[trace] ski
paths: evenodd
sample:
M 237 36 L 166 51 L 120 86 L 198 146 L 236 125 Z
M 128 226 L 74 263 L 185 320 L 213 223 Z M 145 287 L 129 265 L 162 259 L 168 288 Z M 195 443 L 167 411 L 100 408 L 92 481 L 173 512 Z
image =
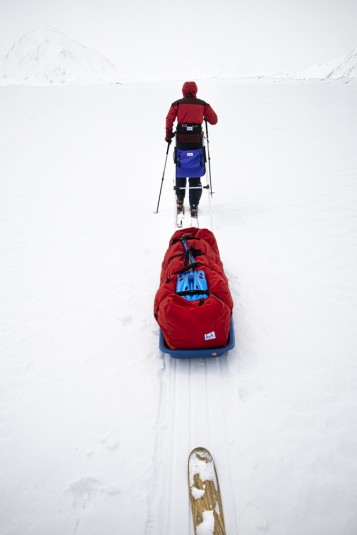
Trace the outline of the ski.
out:
M 179 208 L 178 209 L 176 205 L 176 215 L 175 213 L 176 227 L 179 228 L 183 228 L 184 224 L 185 216 L 185 206 L 183 205 Z M 186 218 L 190 217 L 190 221 L 189 226 L 192 227 L 200 228 L 199 221 L 199 214 L 198 209 L 195 214 L 196 215 L 192 215 L 191 209 L 189 207 L 189 213 L 187 217 Z M 188 226 L 188 221 L 186 223 Z
M 199 222 L 198 217 L 191 217 L 190 226 L 193 227 L 199 228 Z
M 184 219 L 184 213 L 182 212 L 177 214 L 176 215 L 176 224 L 177 228 L 181 228 L 183 227 Z
M 188 476 L 189 490 L 193 522 L 196 535 L 210 534 L 215 535 L 226 535 L 221 496 L 217 474 L 214 461 L 209 451 L 204 448 L 196 448 L 189 454 L 188 467 Z
M 199 224 L 198 215 L 199 215 L 198 206 L 190 206 L 190 218 L 191 216 L 190 225 L 191 227 L 195 227 L 199 228 Z
M 177 228 L 182 228 L 183 226 L 184 221 L 185 209 L 183 205 L 182 206 L 180 209 L 176 208 L 176 224 Z

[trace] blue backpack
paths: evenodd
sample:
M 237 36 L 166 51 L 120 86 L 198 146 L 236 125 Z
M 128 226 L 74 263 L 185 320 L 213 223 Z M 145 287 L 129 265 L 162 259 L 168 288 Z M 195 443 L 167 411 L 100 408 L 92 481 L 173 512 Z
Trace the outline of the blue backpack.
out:
M 175 164 L 176 162 L 176 177 L 179 178 L 199 178 L 205 175 L 205 161 L 206 163 L 205 149 L 204 147 L 196 149 L 182 150 L 175 148 L 174 159 Z

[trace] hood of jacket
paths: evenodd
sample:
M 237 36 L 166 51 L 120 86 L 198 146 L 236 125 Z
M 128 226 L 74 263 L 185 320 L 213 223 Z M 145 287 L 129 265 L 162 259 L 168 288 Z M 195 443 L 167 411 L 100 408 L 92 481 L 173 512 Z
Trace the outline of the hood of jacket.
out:
M 183 96 L 186 98 L 192 98 L 196 97 L 197 91 L 198 89 L 196 83 L 193 81 L 188 81 L 184 83 L 182 89 Z

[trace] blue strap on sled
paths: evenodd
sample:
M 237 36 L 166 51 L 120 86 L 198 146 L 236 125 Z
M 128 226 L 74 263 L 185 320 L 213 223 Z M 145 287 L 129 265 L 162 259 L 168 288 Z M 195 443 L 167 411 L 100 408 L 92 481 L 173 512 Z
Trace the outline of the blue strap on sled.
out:
M 192 269 L 185 273 L 179 273 L 176 285 L 176 293 L 190 301 L 195 301 L 201 299 L 207 299 L 209 292 L 205 272 L 201 270 L 194 270 Z M 191 264 L 195 264 L 195 259 L 191 253 L 186 241 L 183 238 L 182 243 L 187 253 Z

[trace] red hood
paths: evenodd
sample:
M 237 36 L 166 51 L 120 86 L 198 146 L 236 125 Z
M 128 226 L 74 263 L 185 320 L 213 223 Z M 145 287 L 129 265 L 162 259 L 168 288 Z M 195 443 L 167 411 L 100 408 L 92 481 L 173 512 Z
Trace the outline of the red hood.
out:
M 183 96 L 187 98 L 187 97 L 190 98 L 196 97 L 197 91 L 198 90 L 197 87 L 196 83 L 192 81 L 187 81 L 189 82 L 185 82 L 182 88 L 182 90 Z

